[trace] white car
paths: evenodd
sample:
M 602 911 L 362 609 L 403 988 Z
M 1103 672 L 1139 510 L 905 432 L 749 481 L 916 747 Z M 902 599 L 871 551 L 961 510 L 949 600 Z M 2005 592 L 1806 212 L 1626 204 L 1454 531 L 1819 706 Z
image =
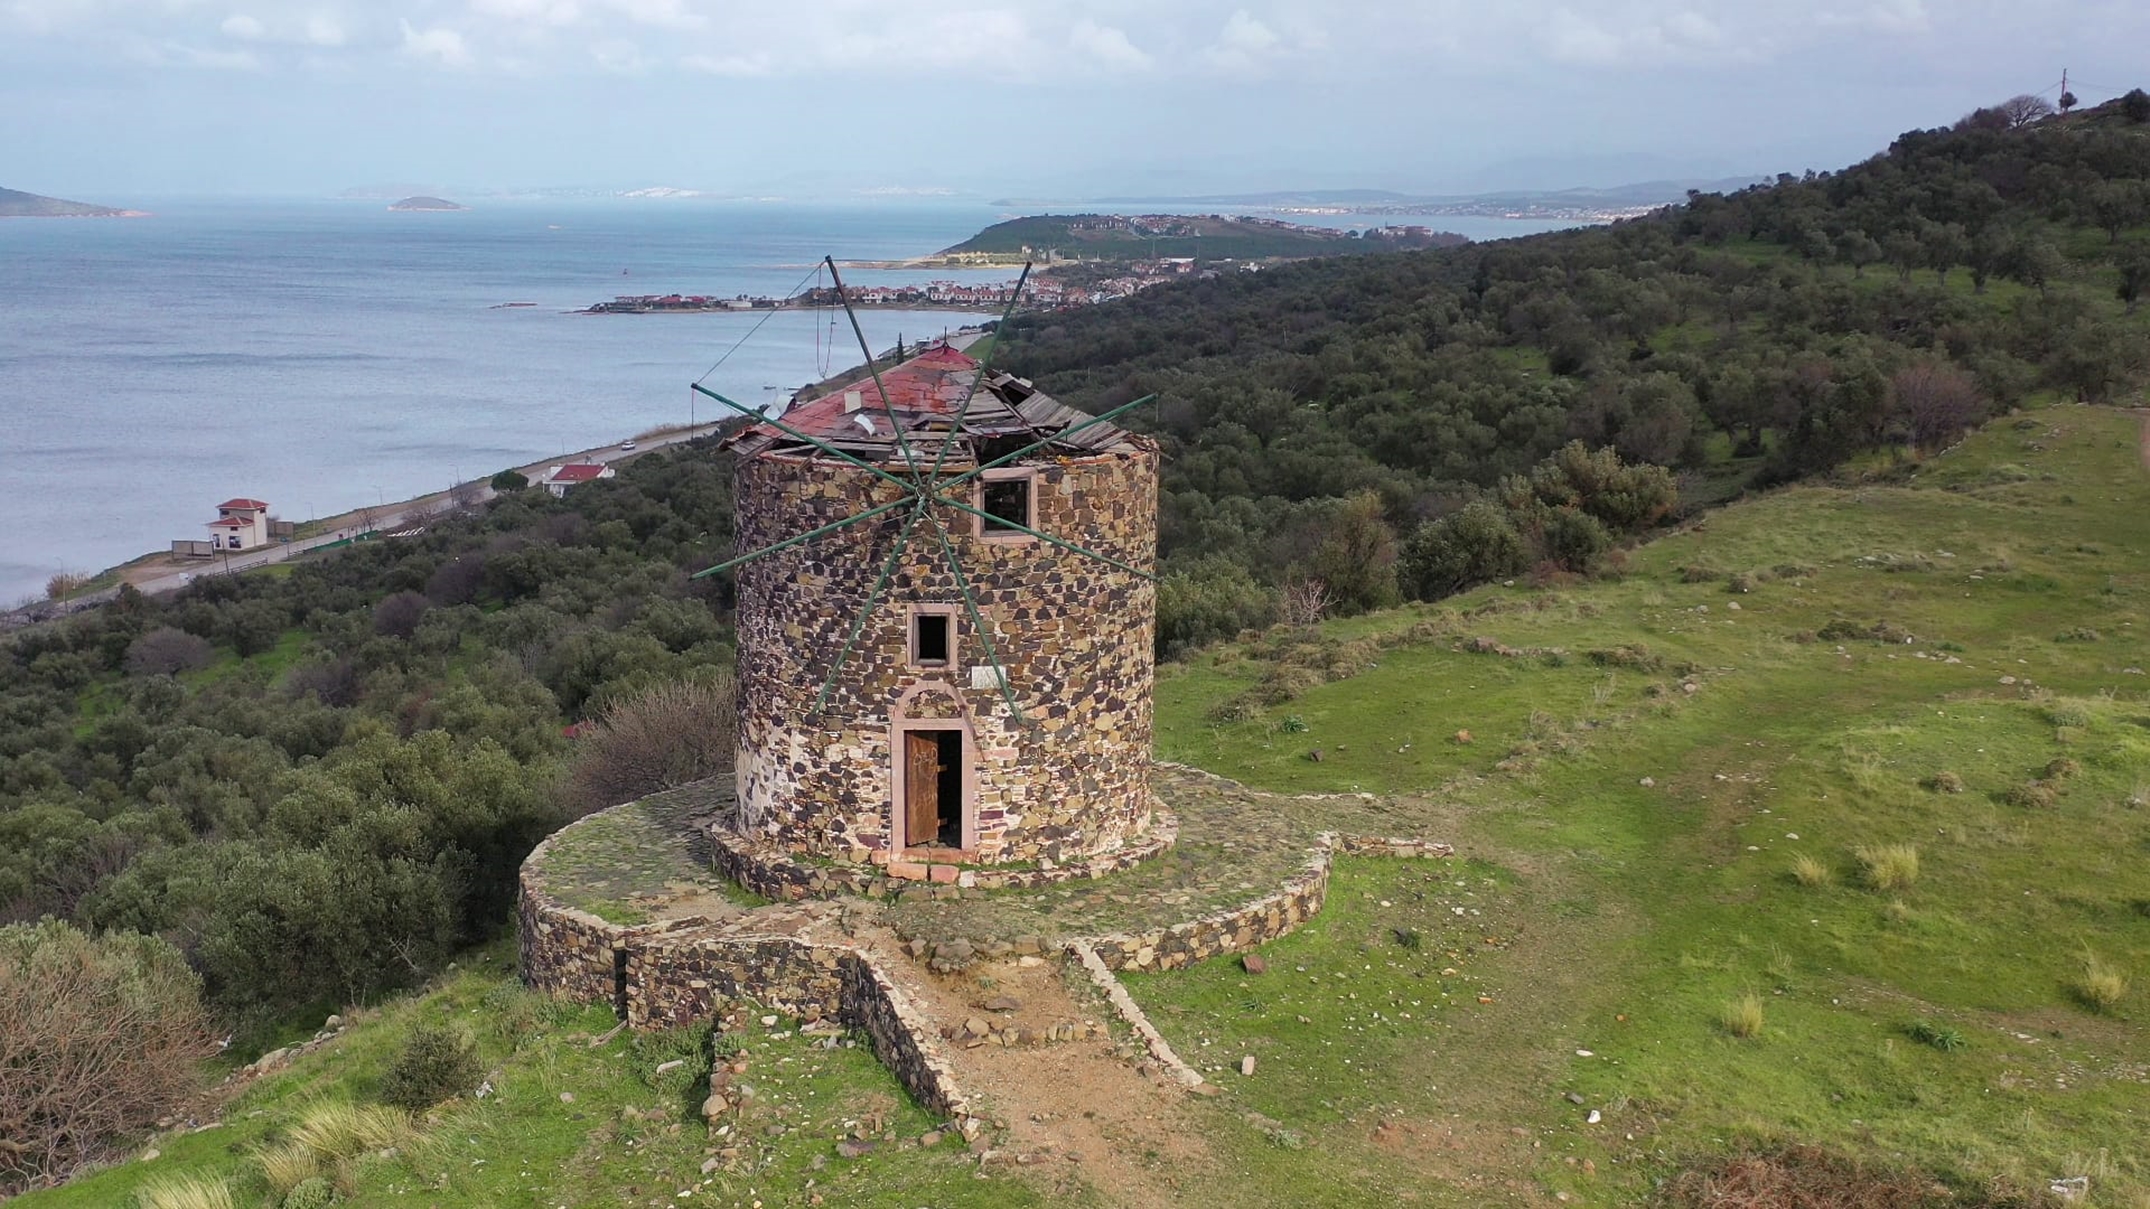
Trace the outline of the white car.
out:
M 634 451 L 637 447 L 636 442 L 632 440 L 628 440 L 620 443 L 619 450 L 623 452 Z

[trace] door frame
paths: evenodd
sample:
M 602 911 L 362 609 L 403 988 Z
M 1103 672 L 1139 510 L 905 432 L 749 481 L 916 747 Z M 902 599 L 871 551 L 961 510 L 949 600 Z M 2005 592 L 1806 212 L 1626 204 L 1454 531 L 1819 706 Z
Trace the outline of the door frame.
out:
M 976 739 L 967 714 L 950 718 L 910 718 L 900 712 L 907 699 L 891 712 L 888 768 L 890 844 L 892 855 L 902 856 L 909 848 L 907 797 L 907 767 L 908 735 L 913 732 L 960 732 L 961 767 L 960 850 L 955 855 L 969 860 L 977 850 L 978 769 Z M 959 704 L 963 699 L 945 686 L 938 686 Z

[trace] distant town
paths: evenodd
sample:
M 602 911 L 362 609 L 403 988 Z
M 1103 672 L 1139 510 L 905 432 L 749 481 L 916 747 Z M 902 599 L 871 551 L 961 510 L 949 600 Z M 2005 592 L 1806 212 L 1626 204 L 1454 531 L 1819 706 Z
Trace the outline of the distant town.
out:
M 1187 257 L 1115 263 L 1112 274 L 1077 283 L 1041 273 L 1031 277 L 1024 290 L 1024 309 L 1067 309 L 1132 295 L 1148 287 L 1197 273 L 1196 260 Z M 1016 283 L 1010 281 L 977 284 L 935 279 L 922 284 L 850 286 L 845 291 L 852 306 L 872 308 L 939 309 L 990 312 L 1006 307 Z M 700 313 L 784 309 L 809 309 L 842 305 L 842 300 L 832 287 L 818 287 L 787 298 L 741 294 L 732 296 L 678 294 L 618 296 L 583 309 L 586 314 Z M 1255 265 L 1232 265 L 1235 270 L 1252 270 Z

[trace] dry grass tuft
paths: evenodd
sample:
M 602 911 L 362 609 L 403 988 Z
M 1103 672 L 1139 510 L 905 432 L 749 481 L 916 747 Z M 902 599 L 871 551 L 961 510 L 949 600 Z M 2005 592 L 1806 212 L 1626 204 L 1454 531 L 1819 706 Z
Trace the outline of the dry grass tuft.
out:
M 1919 874 L 1919 851 L 1915 845 L 1896 844 L 1892 845 L 1860 846 L 1853 850 L 1853 854 L 1860 864 L 1866 884 L 1877 890 L 1896 891 L 1907 889 L 1917 881 Z
M 2126 998 L 2131 983 L 2123 970 L 2108 963 L 2097 954 L 2086 950 L 2082 958 L 2082 969 L 2070 988 L 2077 999 L 2090 1010 L 2101 1013 L 2111 1012 Z
M 1734 1037 L 1748 1039 L 1758 1036 L 1762 1031 L 1764 1024 L 1764 1008 L 1759 996 L 1749 993 L 1722 1005 L 1719 1016 L 1719 1025 L 1725 1032 Z
M 300 1183 L 320 1173 L 321 1157 L 304 1145 L 288 1142 L 282 1145 L 261 1151 L 254 1156 L 265 1180 L 279 1201 Z
M 1779 1151 L 1739 1156 L 1681 1172 L 1666 1184 L 1657 1203 L 1677 1209 L 1940 1209 L 1997 1209 L 2004 1205 L 2044 1204 L 2038 1200 L 2025 1200 L 2002 1189 L 1951 1189 L 1927 1173 L 1911 1170 L 1869 1167 L 1852 1159 L 1810 1147 L 1793 1147 Z
M 144 1185 L 136 1191 L 136 1203 L 140 1209 L 236 1209 L 236 1202 L 228 1184 L 222 1180 L 213 1180 L 191 1174 L 159 1178 Z
M 1832 885 L 1835 880 L 1834 870 L 1826 863 L 1810 855 L 1802 854 L 1795 857 L 1790 867 L 1791 875 L 1800 885 L 1817 888 Z
M 400 1110 L 383 1106 L 361 1106 L 338 1102 L 327 1102 L 308 1110 L 288 1132 L 287 1145 L 305 1149 L 321 1160 L 330 1162 L 349 1159 L 364 1153 L 397 1145 L 411 1137 L 412 1129 L 408 1116 Z

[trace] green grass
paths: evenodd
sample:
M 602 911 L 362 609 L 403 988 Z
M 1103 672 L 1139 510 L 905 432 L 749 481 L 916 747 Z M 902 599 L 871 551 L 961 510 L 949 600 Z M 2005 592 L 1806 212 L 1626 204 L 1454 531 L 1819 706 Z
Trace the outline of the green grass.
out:
M 1551 590 L 1489 587 L 1450 601 L 1329 624 L 1316 645 L 1264 637 L 1163 669 L 1156 694 L 1159 752 L 1272 791 L 1376 793 L 1380 798 L 1246 805 L 1245 827 L 1345 824 L 1454 842 L 1451 860 L 1340 859 L 1321 916 L 1269 946 L 1259 976 L 1230 959 L 1125 980 L 1177 1050 L 1223 1090 L 1157 1127 L 1191 1135 L 1179 1161 L 1188 1204 L 1215 1205 L 1641 1203 L 1674 1171 L 1753 1148 L 1806 1143 L 1883 1167 L 1917 1166 L 1957 1188 L 2039 1188 L 2052 1176 L 2091 1172 L 2097 1205 L 2150 1200 L 2150 1159 L 2138 1144 L 2149 1047 L 2132 978 L 2150 954 L 2150 533 L 2150 488 L 2131 415 L 2054 406 L 1997 422 L 1939 459 L 1756 497 L 1634 552 L 1622 578 Z M 426 995 L 374 1009 L 348 1038 L 245 1093 L 218 1129 L 157 1140 L 164 1153 L 22 1201 L 25 1206 L 123 1205 L 152 1174 L 229 1180 L 243 1206 L 264 1203 L 263 1163 L 311 1104 L 366 1101 L 412 1023 L 453 1020 L 472 1030 L 499 1095 L 451 1105 L 393 1160 L 357 1159 L 355 1204 L 532 1205 L 680 1204 L 712 1142 L 644 1078 L 632 1043 L 588 1047 L 609 1016 L 551 1007 L 515 990 L 495 949 Z M 985 1180 L 953 1149 L 885 1148 L 855 1162 L 832 1157 L 840 1122 L 878 1111 L 902 1139 L 931 1128 L 868 1054 L 755 1037 L 749 1045 L 778 1102 L 747 1131 L 752 1160 L 684 1203 L 1023 1204 L 1036 1195 L 1016 1177 Z M 563 866 L 617 874 L 587 905 L 621 912 L 685 871 L 679 852 L 598 830 L 558 853 Z M 1211 716 L 1288 659 L 1329 668 L 1294 697 L 1223 723 Z M 1041 900 L 1054 921 L 1109 908 L 1106 881 Z M 2032 782 L 2053 790 L 2036 810 L 2010 800 Z M 1200 879 L 1166 860 L 1142 877 Z
M 1337 638 L 1410 631 L 1485 636 L 1516 650 L 1564 649 L 1566 662 L 1477 654 L 1441 638 L 1385 649 L 1370 667 L 1240 721 L 1212 722 L 1210 707 L 1261 679 L 1270 647 L 1215 649 L 1166 674 L 1158 689 L 1159 748 L 1262 788 L 1402 794 L 1395 830 L 1418 830 L 1506 872 L 1497 947 L 1463 970 L 1500 973 L 1494 1004 L 1442 1008 L 1436 1033 L 1387 1047 L 1363 1009 L 1421 997 L 1438 978 L 1380 939 L 1385 927 L 1426 927 L 1391 876 L 1346 862 L 1332 884 L 1343 907 L 1271 949 L 1270 971 L 1355 972 L 1359 1019 L 1269 1000 L 1262 983 L 1222 964 L 1134 982 L 1137 994 L 1182 1052 L 1264 1055 L 1246 1101 L 1306 1144 L 1284 1157 L 1259 1133 L 1228 1152 L 1289 1195 L 1313 1199 L 1328 1178 L 1366 1202 L 1408 1193 L 1442 1205 L 1521 1201 L 1563 1190 L 1587 1203 L 1631 1203 L 1676 1167 L 1754 1145 L 1808 1142 L 1871 1160 L 1899 1156 L 1964 1186 L 1996 1178 L 2026 1188 L 2104 1148 L 2109 1204 L 2150 1198 L 2150 1163 L 2135 1144 L 2141 1069 L 2150 1059 L 2124 980 L 2150 953 L 2150 819 L 2143 785 L 2150 758 L 2150 622 L 2150 477 L 2139 463 L 2137 420 L 2121 413 L 2059 406 L 2003 420 L 1923 466 L 1878 464 L 1871 479 L 1790 488 L 1732 507 L 1634 553 L 1624 579 L 1552 591 L 1491 587 L 1445 603 L 1331 626 Z M 1575 653 L 1641 643 L 1665 659 L 1668 671 L 1592 667 Z M 1733 1037 L 1721 1011 L 1751 994 L 1768 1022 L 1756 1040 Z M 2055 787 L 2052 807 L 2028 812 L 2004 799 L 2032 780 Z M 1835 619 L 1914 641 L 1813 637 Z M 1859 849 L 1881 859 L 1874 880 L 1833 876 Z M 1907 1016 L 1965 1044 L 1952 1050 L 1905 1035 Z M 1606 1116 L 1597 1128 L 1561 1096 L 1572 1089 Z M 1726 574 L 1762 573 L 1750 594 L 1728 595 Z M 1353 914 L 1367 896 L 1397 904 L 1375 921 Z M 1286 1052 L 1302 1056 L 1308 1074 L 1288 1085 Z M 1224 1110 L 1214 1128 L 1229 1138 L 1248 1131 Z M 1719 574 L 1687 584 L 1678 569 L 1698 564 Z M 1692 694 L 1669 668 L 1693 664 Z M 2107 976 L 2093 993 L 2089 951 Z
M 507 968 L 510 946 L 482 951 L 429 992 L 362 1013 L 344 1037 L 252 1086 L 228 1107 L 218 1128 L 155 1139 L 159 1158 L 125 1163 L 53 1190 L 16 1199 L 23 1209 L 131 1206 L 138 1191 L 158 1181 L 229 1185 L 237 1209 L 273 1205 L 262 1156 L 301 1146 L 324 1158 L 351 1190 L 339 1204 L 535 1209 L 693 1204 L 803 1204 L 816 1193 L 830 1205 L 997 1206 L 1037 1203 L 1018 1182 L 976 1179 L 976 1159 L 952 1141 L 930 1150 L 907 1144 L 939 1124 L 911 1104 L 866 1048 L 821 1049 L 813 1038 L 748 1036 L 749 1080 L 762 1094 L 725 1136 L 712 1138 L 693 1113 L 701 1097 L 653 1091 L 629 1035 L 591 1047 L 614 1024 L 608 1010 L 567 1008 L 520 990 Z M 472 1029 L 493 1091 L 482 1100 L 455 1100 L 416 1121 L 416 1136 L 399 1143 L 338 1107 L 369 1104 L 404 1035 L 419 1021 L 451 1021 Z M 858 1160 L 837 1158 L 833 1144 L 850 1123 L 870 1120 L 896 1139 Z M 730 1146 L 738 1150 L 708 1176 L 700 1171 L 705 1159 Z

